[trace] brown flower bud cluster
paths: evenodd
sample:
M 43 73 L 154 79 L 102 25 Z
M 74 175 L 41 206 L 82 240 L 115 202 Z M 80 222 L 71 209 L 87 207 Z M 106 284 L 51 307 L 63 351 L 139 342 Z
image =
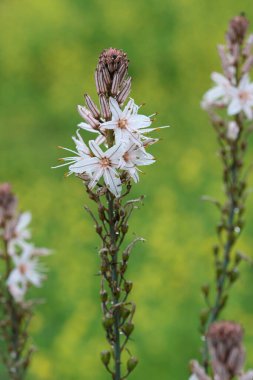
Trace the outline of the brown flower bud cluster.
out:
M 0 185 L 0 227 L 4 228 L 3 227 L 4 223 L 8 220 L 14 217 L 16 212 L 17 200 L 13 193 L 12 193 L 10 184 L 6 183 L 4 183 Z
M 111 96 L 115 97 L 119 104 L 123 104 L 127 98 L 130 92 L 131 88 L 131 79 L 128 75 L 128 65 L 129 61 L 126 54 L 121 50 L 110 48 L 105 50 L 101 53 L 97 67 L 95 73 L 95 79 L 97 92 L 99 96 L 100 106 L 103 114 L 106 119 L 110 117 L 109 112 L 109 107 L 107 103 L 107 99 Z
M 223 321 L 214 323 L 210 326 L 206 336 L 211 357 L 211 363 L 214 374 L 218 375 L 220 379 L 225 380 L 229 380 L 234 378 L 242 373 L 243 366 L 245 358 L 245 352 L 242 345 L 243 331 L 240 325 L 236 323 L 228 321 Z
M 236 378 L 239 380 L 253 380 L 253 371 L 244 372 L 243 368 L 245 359 L 245 352 L 242 344 L 243 334 L 243 329 L 239 324 L 229 321 L 221 321 L 211 324 L 206 335 L 206 339 L 208 343 L 212 372 L 212 377 L 207 373 L 208 371 L 199 364 L 195 359 L 190 362 L 190 368 L 192 375 L 191 380 L 232 380 Z

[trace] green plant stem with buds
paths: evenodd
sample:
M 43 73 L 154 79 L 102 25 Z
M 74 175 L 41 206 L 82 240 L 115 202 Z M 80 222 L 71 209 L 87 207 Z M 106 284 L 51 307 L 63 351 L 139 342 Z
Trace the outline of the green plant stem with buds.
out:
M 136 238 L 124 249 L 121 249 L 128 230 L 128 221 L 133 211 L 142 200 L 142 198 L 129 201 L 123 202 L 124 197 L 128 195 L 131 189 L 131 185 L 127 181 L 125 193 L 119 198 L 115 198 L 113 194 L 107 189 L 101 190 L 101 195 L 94 193 L 87 187 L 86 188 L 90 198 L 97 204 L 98 210 L 98 219 L 87 205 L 85 208 L 95 222 L 95 229 L 101 240 L 102 244 L 100 251 L 101 265 L 100 269 L 101 281 L 101 289 L 100 293 L 103 316 L 103 325 L 106 333 L 106 337 L 112 349 L 101 352 L 101 359 L 106 369 L 111 375 L 113 380 L 121 380 L 126 379 L 136 366 L 138 361 L 130 352 L 126 345 L 134 329 L 132 320 L 135 310 L 135 305 L 128 300 L 132 287 L 132 282 L 127 280 L 125 276 L 131 251 L 136 242 L 144 240 L 141 238 Z M 125 365 L 123 371 L 122 354 L 125 350 L 130 356 Z M 115 364 L 111 366 L 111 358 Z
M 228 291 L 232 284 L 237 280 L 239 275 L 238 268 L 239 263 L 245 257 L 239 252 L 233 253 L 234 246 L 241 233 L 244 224 L 242 219 L 245 207 L 246 191 L 246 185 L 244 173 L 243 174 L 244 165 L 243 161 L 247 145 L 247 136 L 244 125 L 244 116 L 242 113 L 235 115 L 234 120 L 239 129 L 238 135 L 235 140 L 228 140 L 226 129 L 227 123 L 215 113 L 210 112 L 211 120 L 218 137 L 218 141 L 220 149 L 220 155 L 223 166 L 223 181 L 225 189 L 226 200 L 223 205 L 217 201 L 212 199 L 210 200 L 219 208 L 221 215 L 221 220 L 217 227 L 218 243 L 213 249 L 215 261 L 216 274 L 215 285 L 215 293 L 213 303 L 210 299 L 210 289 L 208 285 L 201 287 L 206 301 L 207 307 L 201 314 L 201 330 L 204 336 L 205 336 L 211 324 L 217 320 L 226 304 L 228 299 Z M 208 346 L 206 340 L 204 339 L 202 355 L 203 364 L 207 373 L 209 365 L 209 359 Z M 240 66 L 236 65 L 236 70 L 237 86 L 241 78 Z

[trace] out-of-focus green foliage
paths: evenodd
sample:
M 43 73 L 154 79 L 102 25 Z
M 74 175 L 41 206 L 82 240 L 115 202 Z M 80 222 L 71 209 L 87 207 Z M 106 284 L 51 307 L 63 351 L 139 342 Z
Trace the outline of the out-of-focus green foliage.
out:
M 136 212 L 133 218 L 130 232 L 147 238 L 146 243 L 135 248 L 128 276 L 134 281 L 133 297 L 137 304 L 136 327 L 132 349 L 140 357 L 140 363 L 131 379 L 141 380 L 185 379 L 188 375 L 188 359 L 199 356 L 198 314 L 203 304 L 199 289 L 202 284 L 211 278 L 211 247 L 215 240 L 214 234 L 217 217 L 216 210 L 200 201 L 201 194 L 222 195 L 219 164 L 216 154 L 215 136 L 205 114 L 199 107 L 201 96 L 210 86 L 209 72 L 220 69 L 215 45 L 222 42 L 228 20 L 243 9 L 253 23 L 252 1 L 225 0 L 221 1 L 187 0 L 89 0 L 0 0 L 0 139 L 1 181 L 11 182 L 20 199 L 21 206 L 33 212 L 33 236 L 37 244 L 53 248 L 56 253 L 48 259 L 49 279 L 43 289 L 34 291 L 35 295 L 44 296 L 48 301 L 38 308 L 30 330 L 39 349 L 34 358 L 27 379 L 40 380 L 59 380 L 108 379 L 107 375 L 99 361 L 99 352 L 106 347 L 100 320 L 98 264 L 97 247 L 98 242 L 91 222 L 83 209 L 87 199 L 80 182 L 74 178 L 63 179 L 63 170 L 50 170 L 61 153 L 56 149 L 56 145 L 71 146 L 71 138 L 80 119 L 76 111 L 76 104 L 83 103 L 83 91 L 95 96 L 93 73 L 100 50 L 111 46 L 124 49 L 130 57 L 130 73 L 133 77 L 132 97 L 139 103 L 146 102 L 145 113 L 159 112 L 158 125 L 170 124 L 172 128 L 158 132 L 163 141 L 152 148 L 158 163 L 146 169 L 139 185 L 134 186 L 134 195 L 146 194 L 145 206 Z M 245 264 L 241 280 L 233 291 L 226 313 L 227 317 L 241 322 L 245 326 L 249 365 L 253 366 L 253 290 L 252 286 L 253 270 Z M 252 198 L 248 200 L 247 226 L 240 243 L 245 252 L 253 254 L 252 233 L 253 217 Z M 249 159 L 253 159 L 253 147 L 250 148 Z

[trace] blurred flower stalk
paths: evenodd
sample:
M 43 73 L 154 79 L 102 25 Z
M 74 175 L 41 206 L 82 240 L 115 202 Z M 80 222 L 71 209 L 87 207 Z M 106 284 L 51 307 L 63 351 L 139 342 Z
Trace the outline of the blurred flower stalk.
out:
M 85 94 L 86 106 L 78 106 L 78 111 L 84 122 L 79 123 L 76 135 L 72 137 L 76 150 L 64 149 L 71 152 L 71 156 L 60 159 L 63 163 L 55 167 L 68 166 L 69 171 L 66 175 L 74 174 L 83 181 L 88 196 L 97 205 L 94 213 L 88 206 L 84 206 L 95 224 L 95 229 L 101 241 L 101 247 L 99 251 L 101 286 L 100 294 L 103 317 L 103 325 L 105 330 L 106 338 L 110 345 L 110 349 L 101 352 L 101 359 L 106 369 L 111 375 L 114 380 L 125 380 L 138 364 L 137 358 L 131 354 L 127 344 L 134 330 L 133 318 L 135 311 L 135 304 L 129 299 L 133 283 L 127 279 L 126 273 L 132 249 L 137 242 L 145 240 L 137 236 L 127 247 L 123 245 L 128 229 L 129 219 L 133 211 L 142 201 L 143 197 L 127 201 L 127 196 L 131 193 L 132 183 L 139 181 L 140 167 L 153 164 L 156 159 L 146 150 L 153 144 L 157 142 L 157 138 L 148 137 L 147 134 L 160 128 L 150 128 L 155 115 L 147 116 L 140 114 L 140 107 L 131 98 L 127 101 L 131 88 L 131 78 L 128 74 L 128 59 L 126 54 L 121 50 L 110 48 L 101 53 L 95 73 L 95 80 L 100 108 L 95 104 L 89 95 Z M 86 144 L 81 135 L 81 130 L 90 132 L 92 137 Z M 128 357 L 123 365 L 123 351 Z
M 5 183 L 0 185 L 0 237 L 1 241 L 0 256 L 0 301 L 1 307 L 0 311 L 1 315 L 0 328 L 0 354 L 2 362 L 6 366 L 10 379 L 15 380 L 23 380 L 34 349 L 29 343 L 28 327 L 33 313 L 34 304 L 39 301 L 26 299 L 26 294 L 31 286 L 40 287 L 45 278 L 44 269 L 39 262 L 39 258 L 49 254 L 48 250 L 44 248 L 37 248 L 30 242 L 31 234 L 29 228 L 29 224 L 31 220 L 31 215 L 29 212 L 19 213 L 17 207 L 17 200 L 12 192 L 9 184 Z
M 217 207 L 220 213 L 220 219 L 217 229 L 217 243 L 213 248 L 215 268 L 215 278 L 213 286 L 203 285 L 202 290 L 206 303 L 206 307 L 201 314 L 201 331 L 204 337 L 203 358 L 203 365 L 207 373 L 209 365 L 209 354 L 212 347 L 209 343 L 213 324 L 218 319 L 228 300 L 230 288 L 239 277 L 239 265 L 242 260 L 247 260 L 246 256 L 234 248 L 244 226 L 245 202 L 248 194 L 248 190 L 246 181 L 249 170 L 245 164 L 245 155 L 247 148 L 248 138 L 253 129 L 253 84 L 250 79 L 249 73 L 253 63 L 252 49 L 253 45 L 253 35 L 246 36 L 248 27 L 248 21 L 244 15 L 239 15 L 230 21 L 226 37 L 226 46 L 219 45 L 218 49 L 224 74 L 214 72 L 211 76 L 216 85 L 204 94 L 202 106 L 208 113 L 217 136 L 219 147 L 219 155 L 223 168 L 223 184 L 225 196 L 224 203 L 209 197 L 204 197 L 205 200 L 213 202 Z M 231 376 L 223 377 L 219 375 L 221 379 L 231 379 Z M 198 380 L 203 377 L 197 376 Z

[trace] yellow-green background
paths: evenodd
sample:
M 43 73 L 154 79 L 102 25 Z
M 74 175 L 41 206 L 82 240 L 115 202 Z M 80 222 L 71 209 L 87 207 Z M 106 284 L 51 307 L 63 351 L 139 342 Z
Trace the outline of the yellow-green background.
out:
M 101 380 L 109 378 L 99 361 L 99 352 L 107 347 L 100 321 L 101 315 L 99 303 L 99 278 L 95 276 L 99 263 L 96 249 L 98 242 L 91 222 L 83 209 L 84 203 L 88 202 L 80 182 L 73 177 L 63 178 L 64 169 L 51 170 L 61 152 L 56 149 L 56 145 L 71 146 L 71 138 L 80 119 L 76 111 L 76 104 L 82 104 L 84 91 L 95 96 L 93 73 L 100 50 L 111 46 L 124 49 L 130 57 L 130 73 L 133 78 L 132 97 L 139 103 L 146 102 L 145 113 L 159 112 L 158 125 L 170 124 L 172 128 L 159 132 L 162 141 L 152 148 L 157 160 L 156 164 L 147 168 L 139 184 L 134 186 L 133 196 L 146 195 L 145 206 L 136 212 L 131 222 L 130 235 L 137 234 L 147 238 L 146 244 L 138 246 L 133 253 L 128 275 L 134 282 L 133 300 L 137 303 L 136 328 L 131 348 L 141 361 L 131 379 L 184 380 L 188 375 L 188 360 L 199 355 L 198 313 L 203 305 L 199 287 L 211 277 L 212 265 L 211 247 L 215 240 L 214 232 L 218 214 L 213 206 L 200 202 L 201 194 L 220 195 L 222 191 L 215 136 L 205 114 L 199 107 L 201 96 L 210 85 L 209 72 L 220 69 L 216 48 L 217 42 L 222 42 L 228 19 L 244 9 L 253 22 L 252 1 L 224 0 L 107 0 L 0 0 L 0 142 L 1 181 L 11 182 L 20 199 L 21 208 L 33 211 L 33 236 L 36 244 L 53 248 L 56 254 L 46 260 L 49 268 L 49 278 L 44 287 L 32 293 L 47 299 L 46 303 L 38 308 L 30 330 L 39 351 L 35 354 L 27 379 L 40 380 Z M 226 312 L 227 317 L 241 322 L 246 328 L 245 340 L 248 352 L 248 365 L 253 365 L 253 308 L 252 269 L 243 264 L 241 281 L 235 287 Z M 252 255 L 253 198 L 248 201 L 247 224 L 239 246 Z M 253 158 L 252 146 L 248 158 Z

